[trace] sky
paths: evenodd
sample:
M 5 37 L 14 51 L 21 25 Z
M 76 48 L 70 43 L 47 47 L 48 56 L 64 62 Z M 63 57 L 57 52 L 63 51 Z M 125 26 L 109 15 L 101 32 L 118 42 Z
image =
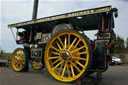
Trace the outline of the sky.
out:
M 118 18 L 115 18 L 115 30 L 114 28 L 115 33 L 126 40 L 128 36 L 128 0 L 46 0 L 39 0 L 39 3 L 38 14 L 37 18 L 40 18 L 54 15 L 66 13 L 76 11 L 83 10 L 87 9 L 100 7 L 108 5 L 112 5 L 113 9 L 115 6 L 118 10 L 119 15 Z M 6 26 L 8 26 L 8 24 L 13 24 L 19 22 L 27 21 L 32 19 L 33 3 L 34 0 L 0 0 L 0 48 L 1 48 L 6 52 L 13 52 L 15 48 L 22 47 L 21 45 L 17 45 L 14 39 L 10 29 Z M 94 39 L 95 37 L 94 38 L 95 31 L 91 31 L 93 32 L 88 32 L 86 33 L 89 38 Z M 15 28 L 12 28 L 15 34 Z

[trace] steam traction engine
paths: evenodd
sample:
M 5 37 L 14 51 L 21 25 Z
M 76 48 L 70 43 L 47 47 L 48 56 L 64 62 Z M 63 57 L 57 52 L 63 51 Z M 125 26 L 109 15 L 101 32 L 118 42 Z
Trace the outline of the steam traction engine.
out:
M 11 59 L 11 63 L 13 70 L 19 72 L 24 71 L 28 71 L 29 66 L 28 65 L 29 62 L 31 62 L 34 69 L 39 70 L 43 68 L 45 64 L 45 66 L 52 77 L 59 81 L 64 82 L 74 82 L 80 79 L 84 76 L 90 75 L 91 73 L 98 72 L 102 72 L 106 71 L 108 66 L 108 62 L 111 57 L 110 55 L 111 51 L 111 49 L 114 45 L 115 40 L 114 25 L 114 19 L 113 15 L 117 16 L 117 9 L 110 6 L 106 6 L 104 7 L 96 8 L 68 13 L 54 16 L 37 19 L 32 20 L 14 24 L 7 25 L 12 31 L 12 27 L 17 29 L 16 36 L 16 40 L 17 44 L 21 44 L 25 47 L 23 48 L 17 48 L 13 53 Z M 93 40 L 90 40 L 88 36 L 86 35 L 86 31 L 90 31 L 93 30 L 97 30 L 98 32 L 96 33 L 97 39 Z

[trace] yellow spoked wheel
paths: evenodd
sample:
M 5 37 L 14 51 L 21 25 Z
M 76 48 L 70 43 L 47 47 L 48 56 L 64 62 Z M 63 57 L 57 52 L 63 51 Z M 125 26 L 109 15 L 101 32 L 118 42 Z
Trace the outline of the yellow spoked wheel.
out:
M 61 81 L 62 82 L 73 82 L 80 79 L 81 78 L 87 73 L 87 69 L 89 68 L 91 58 L 91 52 L 87 38 L 86 38 L 79 33 L 75 31 L 70 30 L 66 30 L 66 31 L 59 32 L 50 39 L 46 47 L 45 51 L 45 55 L 44 60 L 45 60 L 45 64 L 49 73 L 57 80 Z
M 43 63 L 42 65 L 41 61 L 32 60 L 32 67 L 36 70 L 41 70 L 43 67 Z
M 24 55 L 24 50 L 21 48 L 17 48 L 13 53 L 11 59 L 11 65 L 14 71 L 18 71 L 19 72 L 24 70 L 26 66 L 27 63 L 26 62 L 25 53 Z

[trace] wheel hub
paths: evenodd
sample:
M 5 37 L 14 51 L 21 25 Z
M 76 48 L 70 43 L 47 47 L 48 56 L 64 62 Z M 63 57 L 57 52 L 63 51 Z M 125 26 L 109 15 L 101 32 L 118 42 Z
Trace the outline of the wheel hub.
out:
M 70 57 L 70 53 L 67 51 L 63 51 L 59 54 L 61 54 L 61 58 L 65 61 L 68 59 L 72 58 Z

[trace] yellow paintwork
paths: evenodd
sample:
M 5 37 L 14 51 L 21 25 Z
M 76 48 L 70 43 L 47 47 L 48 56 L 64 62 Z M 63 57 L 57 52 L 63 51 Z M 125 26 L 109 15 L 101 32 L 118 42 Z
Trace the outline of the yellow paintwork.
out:
M 42 69 L 42 65 L 41 61 L 39 61 L 33 60 L 32 62 L 32 66 L 35 70 L 39 70 Z
M 11 62 L 12 68 L 16 71 L 21 71 L 24 67 L 25 61 L 25 57 L 23 49 L 19 48 L 17 48 L 13 53 L 11 58 Z
M 60 32 L 53 36 L 49 41 L 46 47 L 45 51 L 45 55 L 44 60 L 45 60 L 45 64 L 50 74 L 57 80 L 64 82 L 70 82 L 74 81 L 82 76 L 86 69 L 89 61 L 89 54 L 88 47 L 86 42 L 80 34 L 76 32 L 72 31 L 62 31 L 64 32 Z M 63 56 L 63 53 L 65 53 L 67 57 Z

